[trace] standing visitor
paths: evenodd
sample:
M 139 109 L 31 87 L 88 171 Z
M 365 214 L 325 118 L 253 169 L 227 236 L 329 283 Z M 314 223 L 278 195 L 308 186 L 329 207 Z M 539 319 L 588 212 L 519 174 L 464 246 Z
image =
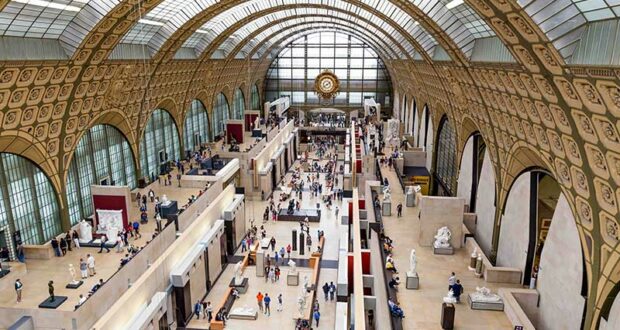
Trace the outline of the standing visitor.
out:
M 456 283 L 456 277 L 454 272 L 452 272 L 450 277 L 448 279 L 448 286 L 449 284 L 448 290 L 452 289 L 452 288 Z
M 320 312 L 317 310 L 315 310 L 313 314 L 314 320 L 316 321 L 316 325 L 317 327 L 319 326 Z
M 400 203 L 397 206 L 397 217 L 402 217 L 402 203 L 398 202 Z
M 263 299 L 264 297 L 260 291 L 259 291 L 256 297 L 259 309 L 262 313 L 263 309 L 264 311 L 263 306 Z
M 96 275 L 95 266 L 95 260 L 93 256 L 89 254 L 87 254 L 87 262 L 90 276 L 92 277 L 92 276 Z
M 212 318 L 212 316 L 213 308 L 210 301 L 209 300 L 206 304 L 205 311 L 208 322 L 211 322 Z
M 280 252 L 280 259 L 282 260 L 282 264 L 284 261 L 284 257 L 285 251 L 284 247 L 281 247 Z
M 265 293 L 265 295 L 263 301 L 264 301 L 265 313 L 268 316 L 270 316 L 270 305 L 271 299 L 268 294 L 269 293 Z
M 86 262 L 83 258 L 80 258 L 80 262 L 79 265 L 81 274 L 81 278 L 84 279 L 88 278 L 88 266 Z
M 336 287 L 333 282 L 334 281 L 330 282 L 329 290 L 330 296 L 330 301 L 334 301 L 335 294 L 336 290 Z
M 53 249 L 54 250 L 57 257 L 60 257 L 62 254 L 60 249 L 58 240 L 54 237 L 51 241 L 51 245 Z
M 196 304 L 194 306 L 194 312 L 196 316 L 197 319 L 200 319 L 200 315 L 202 310 L 202 303 L 201 305 L 200 300 L 197 300 Z
M 460 285 L 460 280 L 457 280 L 455 284 L 452 287 L 453 292 L 456 299 L 457 303 L 460 303 L 460 297 L 463 291 L 463 288 L 461 284 Z
M 283 311 L 283 300 L 281 292 L 277 297 L 278 301 L 277 311 Z
M 81 249 L 80 248 L 79 236 L 76 230 L 73 230 L 72 237 L 74 243 L 77 249 Z
M 15 288 L 17 300 L 17 303 L 20 303 L 22 299 L 22 291 L 23 285 L 20 280 L 21 279 L 16 279 L 15 284 Z
M 246 241 L 244 238 L 242 241 L 242 252 L 241 250 L 242 254 L 244 252 L 246 252 L 247 248 Z
M 329 285 L 326 281 L 325 283 L 322 287 L 322 289 L 324 293 L 325 302 L 326 301 L 328 300 L 329 286 Z
M 290 244 L 288 244 L 286 248 L 287 255 L 289 260 L 290 260 L 290 255 L 292 248 Z
M 100 251 L 99 249 L 98 253 L 102 253 L 103 249 L 105 248 L 109 254 L 110 250 L 106 245 L 107 239 L 107 237 L 104 233 L 100 238 Z
M 148 195 L 150 199 L 151 203 L 153 203 L 154 202 L 155 194 L 153 190 L 151 188 L 148 193 Z

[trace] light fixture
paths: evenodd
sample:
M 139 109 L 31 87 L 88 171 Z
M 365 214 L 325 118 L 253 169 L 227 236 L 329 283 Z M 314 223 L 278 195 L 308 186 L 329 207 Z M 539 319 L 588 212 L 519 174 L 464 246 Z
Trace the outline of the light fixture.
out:
M 75 6 L 67 5 L 56 3 L 50 1 L 38 0 L 14 0 L 14 2 L 30 5 L 48 8 L 50 8 L 67 11 L 80 12 L 81 8 Z
M 446 3 L 446 8 L 449 9 L 455 8 L 456 7 L 464 3 L 464 0 L 452 0 L 452 1 L 447 4 Z
M 161 22 L 145 19 L 139 19 L 139 23 L 150 25 L 158 26 L 162 26 L 166 24 Z
M 196 33 L 204 34 L 208 34 L 209 32 L 209 31 L 201 29 L 197 29 L 199 30 L 196 30 Z

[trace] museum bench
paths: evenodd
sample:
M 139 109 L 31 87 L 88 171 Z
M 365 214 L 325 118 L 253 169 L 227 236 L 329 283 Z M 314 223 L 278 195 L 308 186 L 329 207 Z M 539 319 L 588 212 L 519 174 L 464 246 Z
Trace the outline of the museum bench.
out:
M 236 298 L 232 294 L 233 288 L 228 288 L 225 292 L 224 296 L 220 304 L 216 305 L 213 311 L 214 315 L 212 320 L 210 324 L 210 330 L 219 330 L 224 329 L 224 321 L 215 320 L 215 315 L 223 308 L 225 308 L 226 314 L 230 313 L 233 305 Z

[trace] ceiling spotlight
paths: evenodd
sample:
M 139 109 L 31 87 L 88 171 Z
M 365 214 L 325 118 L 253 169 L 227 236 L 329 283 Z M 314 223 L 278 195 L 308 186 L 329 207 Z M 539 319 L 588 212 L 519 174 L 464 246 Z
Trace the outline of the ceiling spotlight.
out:
M 145 19 L 140 19 L 139 22 L 140 23 L 149 25 L 162 26 L 166 24 L 161 22 Z

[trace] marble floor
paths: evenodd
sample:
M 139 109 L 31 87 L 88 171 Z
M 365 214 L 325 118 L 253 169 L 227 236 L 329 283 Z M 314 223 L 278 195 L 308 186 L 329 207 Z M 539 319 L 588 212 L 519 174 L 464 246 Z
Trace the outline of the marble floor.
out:
M 471 310 L 467 302 L 467 294 L 475 291 L 476 287 L 486 286 L 496 293 L 499 287 L 519 287 L 515 285 L 488 283 L 483 279 L 475 277 L 473 272 L 468 270 L 469 254 L 463 249 L 456 249 L 454 255 L 434 255 L 431 247 L 422 247 L 418 244 L 419 228 L 418 217 L 419 209 L 415 207 L 406 207 L 403 193 L 394 169 L 386 167 L 380 169 L 384 177 L 388 178 L 392 192 L 393 205 L 403 202 L 403 216 L 398 218 L 395 211 L 391 216 L 383 217 L 385 234 L 394 240 L 393 256 L 398 270 L 401 283 L 397 296 L 405 315 L 403 322 L 403 329 L 441 329 L 440 323 L 442 298 L 448 293 L 448 278 L 451 272 L 455 272 L 465 290 L 461 298 L 461 303 L 456 305 L 455 318 L 455 329 L 488 330 L 511 329 L 513 328 L 504 312 L 498 311 L 489 311 Z M 416 249 L 418 263 L 417 270 L 420 280 L 419 290 L 405 290 L 406 271 L 409 266 L 409 256 L 412 248 Z
M 77 249 L 73 247 L 72 251 L 68 251 L 66 255 L 61 257 L 54 257 L 48 260 L 27 259 L 25 264 L 11 262 L 12 272 L 0 280 L 0 307 L 36 308 L 44 300 L 48 297 L 48 289 L 47 284 L 49 280 L 54 281 L 55 292 L 56 296 L 65 296 L 69 298 L 57 309 L 67 311 L 73 310 L 79 299 L 80 293 L 88 297 L 88 291 L 101 279 L 107 281 L 119 268 L 121 259 L 125 253 L 118 253 L 112 248 L 110 253 L 98 253 L 99 248 L 85 248 Z M 141 191 L 142 195 L 152 188 L 156 196 L 167 195 L 169 199 L 179 201 L 179 205 L 183 205 L 191 195 L 198 195 L 199 188 L 178 188 L 174 179 L 172 186 L 165 186 L 156 182 Z M 80 275 L 79 266 L 80 258 L 87 259 L 87 254 L 92 254 L 95 258 L 96 270 L 97 274 L 84 280 L 83 284 L 77 289 L 68 289 L 64 286 L 70 282 L 69 263 L 76 268 L 76 276 L 79 280 Z M 141 238 L 129 238 L 130 243 L 137 247 L 143 247 L 156 230 L 156 224 L 153 219 L 154 205 L 148 201 L 147 212 L 149 216 L 149 223 L 140 225 Z M 14 281 L 19 278 L 23 284 L 22 302 L 17 304 L 14 288 Z M 140 213 L 137 203 L 132 200 L 129 218 L 133 221 L 139 219 Z M 173 173 L 173 179 L 177 174 Z

